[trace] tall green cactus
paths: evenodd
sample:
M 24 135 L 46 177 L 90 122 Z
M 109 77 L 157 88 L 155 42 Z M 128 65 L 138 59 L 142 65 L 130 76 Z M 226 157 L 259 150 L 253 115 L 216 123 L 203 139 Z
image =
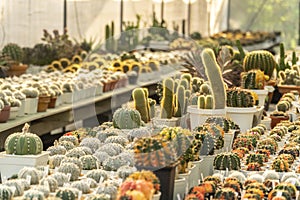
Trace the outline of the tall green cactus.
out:
M 273 73 L 274 69 L 277 68 L 277 64 L 273 55 L 269 52 L 265 50 L 257 50 L 251 52 L 246 55 L 243 62 L 243 66 L 245 71 L 249 71 L 253 69 L 259 69 L 262 71 L 271 78 Z
M 166 118 L 171 119 L 173 114 L 174 104 L 174 92 L 173 94 L 174 86 L 174 81 L 172 78 L 168 78 L 163 81 L 163 96 L 161 102 L 161 118 Z
M 117 42 L 114 38 L 114 22 L 112 21 L 110 26 L 107 24 L 105 27 L 105 40 L 106 38 L 105 46 L 106 50 L 112 52 L 116 52 L 117 48 Z
M 237 40 L 236 43 L 236 45 L 239 51 L 239 60 L 242 61 L 243 61 L 245 57 L 245 53 L 243 48 L 240 42 L 240 40 Z
M 214 100 L 212 96 L 213 95 L 200 95 L 198 98 L 198 102 L 197 104 L 199 109 L 212 109 L 214 104 Z
M 146 123 L 150 121 L 149 108 L 148 94 L 149 93 L 144 90 L 146 89 L 141 88 L 137 88 L 133 90 L 132 95 L 134 102 L 135 109 L 138 110 L 141 116 L 141 119 Z
M 286 56 L 285 52 L 284 45 L 283 43 L 280 43 L 280 53 L 279 62 L 278 71 L 283 71 L 287 68 L 289 68 L 286 62 L 285 61 Z
M 174 116 L 177 117 L 181 117 L 183 115 L 185 107 L 186 101 L 185 93 L 185 89 L 184 86 L 180 85 L 177 90 L 176 95 L 175 107 L 175 111 Z
M 213 99 L 214 99 L 214 104 L 211 109 L 225 109 L 226 99 L 225 85 L 222 76 L 221 70 L 216 61 L 216 58 L 214 53 L 212 49 L 207 48 L 205 49 L 204 49 L 201 56 L 202 58 L 205 69 L 205 72 L 209 80 L 211 86 Z
M 297 56 L 295 51 L 293 51 L 292 54 L 292 66 L 297 64 L 297 62 L 299 59 Z

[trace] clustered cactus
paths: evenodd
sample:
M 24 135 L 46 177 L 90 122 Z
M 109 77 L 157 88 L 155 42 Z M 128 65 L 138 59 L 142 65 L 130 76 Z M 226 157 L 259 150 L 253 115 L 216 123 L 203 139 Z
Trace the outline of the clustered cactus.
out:
M 253 107 L 256 103 L 252 93 L 248 90 L 236 88 L 232 88 L 227 90 L 227 99 L 226 103 L 228 107 Z
M 264 74 L 264 72 L 258 69 L 254 69 L 249 71 L 241 73 L 241 87 L 245 89 L 264 89 L 265 83 L 269 78 Z

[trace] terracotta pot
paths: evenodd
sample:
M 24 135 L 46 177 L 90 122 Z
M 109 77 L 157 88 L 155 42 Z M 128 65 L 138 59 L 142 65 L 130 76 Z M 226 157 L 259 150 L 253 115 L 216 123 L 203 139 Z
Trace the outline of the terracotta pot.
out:
M 10 108 L 12 107 L 8 106 L 5 106 L 0 112 L 0 123 L 4 123 L 7 122 L 10 116 Z
M 20 65 L 12 65 L 6 72 L 7 76 L 19 76 L 25 73 L 28 67 L 28 65 L 24 65 L 18 64 Z
M 51 96 L 50 101 L 48 105 L 48 108 L 55 108 L 57 97 L 55 96 L 56 97 L 52 97 Z
M 271 129 L 273 129 L 276 125 L 278 123 L 284 120 L 289 120 L 289 116 L 274 116 L 270 115 L 271 121 Z
M 50 104 L 50 98 L 52 97 L 48 96 L 40 96 L 38 100 L 38 107 L 37 111 L 40 112 L 45 112 L 47 110 L 48 106 L 49 102 Z

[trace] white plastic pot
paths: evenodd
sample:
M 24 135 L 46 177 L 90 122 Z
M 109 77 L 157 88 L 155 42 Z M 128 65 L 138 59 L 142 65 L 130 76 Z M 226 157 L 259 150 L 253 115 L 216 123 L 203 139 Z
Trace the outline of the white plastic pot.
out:
M 227 107 L 226 109 L 226 113 L 227 117 L 231 118 L 235 123 L 239 125 L 241 131 L 244 132 L 251 128 L 252 128 L 253 120 L 254 115 L 257 111 L 256 107 L 248 107 L 244 108 L 236 107 Z
M 251 91 L 255 92 L 257 94 L 259 101 L 258 105 L 259 107 L 264 106 L 266 97 L 267 97 L 269 90 L 267 89 L 260 89 L 262 90 L 256 89 L 251 89 Z
M 25 101 L 25 106 L 24 113 L 27 114 L 33 114 L 37 113 L 38 102 L 38 98 L 26 98 Z
M 203 124 L 207 118 L 208 118 L 212 116 L 225 116 L 226 114 L 226 109 L 198 109 L 197 105 L 190 105 L 192 106 L 188 106 L 187 111 L 190 115 L 190 126 L 192 130 L 196 127 Z

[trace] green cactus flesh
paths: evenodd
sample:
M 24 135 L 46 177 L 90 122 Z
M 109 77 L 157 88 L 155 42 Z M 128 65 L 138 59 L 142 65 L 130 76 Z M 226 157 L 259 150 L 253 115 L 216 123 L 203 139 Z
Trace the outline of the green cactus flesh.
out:
M 174 83 L 173 79 L 169 78 L 167 79 L 165 79 L 163 83 L 163 97 L 161 103 L 161 118 L 164 118 L 171 119 L 173 114 L 174 104 L 173 89 L 174 91 Z
M 142 88 L 137 88 L 133 90 L 132 95 L 134 101 L 135 109 L 138 110 L 141 116 L 141 119 L 146 123 L 150 121 L 149 108 L 148 97 L 145 93 L 144 89 Z

